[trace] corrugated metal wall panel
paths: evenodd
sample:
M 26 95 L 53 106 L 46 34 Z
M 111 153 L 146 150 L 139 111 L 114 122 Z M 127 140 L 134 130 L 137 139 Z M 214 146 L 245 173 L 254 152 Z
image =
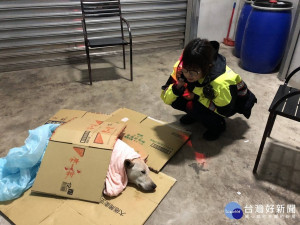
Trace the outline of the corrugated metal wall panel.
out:
M 80 0 L 15 0 L 11 1 L 7 0 L 5 1 L 0 1 L 0 72 L 29 68 L 70 63 L 86 60 L 84 48 L 82 28 L 81 24 Z M 129 21 L 131 27 L 133 38 L 133 52 L 144 50 L 167 48 L 171 48 L 178 49 L 183 47 L 186 27 L 186 10 L 188 0 L 121 0 L 122 10 L 123 17 Z M 101 23 L 101 29 L 95 27 L 92 37 L 99 35 L 104 36 L 116 35 L 116 24 L 108 19 L 104 21 L 94 20 L 95 25 Z M 121 47 L 112 47 L 110 48 L 103 48 L 100 52 L 92 51 L 92 55 L 104 55 L 117 54 L 121 52 Z M 126 31 L 124 35 L 129 35 Z

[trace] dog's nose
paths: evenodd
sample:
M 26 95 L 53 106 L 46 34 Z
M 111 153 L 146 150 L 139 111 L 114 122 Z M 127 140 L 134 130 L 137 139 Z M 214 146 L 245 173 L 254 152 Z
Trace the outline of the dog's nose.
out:
M 155 190 L 157 186 L 157 185 L 153 183 L 152 185 L 152 189 Z

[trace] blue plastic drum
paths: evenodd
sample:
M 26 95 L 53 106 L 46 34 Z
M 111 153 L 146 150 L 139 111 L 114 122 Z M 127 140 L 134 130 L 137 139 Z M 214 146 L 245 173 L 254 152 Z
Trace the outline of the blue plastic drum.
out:
M 272 73 L 280 63 L 282 59 L 288 38 L 291 22 L 291 15 L 292 3 L 285 1 L 274 1 L 256 0 L 252 5 L 252 9 L 250 13 L 246 25 L 241 50 L 241 66 L 246 70 L 257 73 Z
M 234 53 L 236 57 L 240 58 L 241 48 L 243 38 L 246 24 L 247 20 L 252 8 L 251 5 L 252 1 L 245 1 L 245 2 L 241 11 L 238 22 L 235 39 L 235 44 Z

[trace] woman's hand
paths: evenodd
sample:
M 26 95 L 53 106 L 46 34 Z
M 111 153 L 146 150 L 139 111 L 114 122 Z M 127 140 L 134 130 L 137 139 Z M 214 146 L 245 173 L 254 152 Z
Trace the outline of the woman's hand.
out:
M 177 84 L 176 85 L 177 89 L 179 89 L 185 85 L 184 79 L 182 78 L 178 78 L 177 80 Z
M 179 80 L 180 77 L 183 76 L 182 68 L 180 67 L 178 67 L 176 73 L 177 80 Z
M 185 85 L 184 79 L 182 77 L 183 75 L 181 69 L 178 69 L 176 73 L 177 82 L 176 86 L 178 90 L 179 89 Z
M 192 92 L 186 92 L 183 94 L 183 98 L 184 98 L 189 101 L 193 100 L 194 98 L 194 93 Z

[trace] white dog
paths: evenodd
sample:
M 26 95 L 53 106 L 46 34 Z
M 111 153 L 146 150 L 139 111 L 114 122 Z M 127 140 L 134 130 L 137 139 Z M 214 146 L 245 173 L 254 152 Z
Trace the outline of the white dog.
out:
M 137 152 L 123 141 L 118 139 L 115 145 L 113 150 L 109 167 L 106 178 L 105 185 L 104 194 L 110 196 L 116 196 L 120 194 L 126 187 L 128 182 L 136 184 L 141 190 L 146 191 L 155 191 L 156 185 L 149 176 L 149 169 L 145 162 Z
M 147 191 L 151 191 L 155 190 L 156 186 L 156 185 L 149 176 L 149 169 L 144 160 L 140 158 L 136 158 L 131 160 L 130 159 L 126 159 L 124 163 L 125 165 L 128 182 L 136 185 L 142 190 Z

